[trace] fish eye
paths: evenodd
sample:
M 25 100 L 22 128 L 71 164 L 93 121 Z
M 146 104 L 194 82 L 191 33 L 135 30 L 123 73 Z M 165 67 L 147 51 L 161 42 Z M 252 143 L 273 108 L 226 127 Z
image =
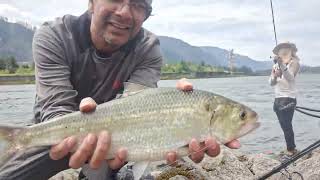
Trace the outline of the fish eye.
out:
M 240 116 L 241 120 L 245 120 L 245 119 L 247 115 L 245 111 L 242 111 L 240 114 Z

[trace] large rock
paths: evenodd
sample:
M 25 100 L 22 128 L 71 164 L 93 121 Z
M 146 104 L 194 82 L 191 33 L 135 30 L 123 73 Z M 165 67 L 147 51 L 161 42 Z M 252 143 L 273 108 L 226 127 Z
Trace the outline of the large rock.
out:
M 320 151 L 315 151 L 312 155 L 312 156 L 307 155 L 294 163 L 290 165 L 285 169 L 281 170 L 281 172 L 274 175 L 267 179 L 270 180 L 287 180 L 289 176 L 292 176 L 292 179 L 302 179 L 301 176 L 306 180 L 320 180 Z M 259 154 L 261 155 L 249 155 L 248 158 L 249 160 L 246 162 L 249 169 L 255 174 L 256 178 L 260 177 L 264 174 L 270 171 L 275 167 L 281 164 L 282 163 L 277 160 L 269 158 L 267 155 Z
M 292 171 L 295 171 L 300 173 L 303 175 L 304 179 L 311 180 L 320 180 L 320 150 L 318 150 L 313 153 L 311 158 L 306 159 L 298 161 L 296 165 L 292 167 Z
M 205 172 L 210 176 L 210 179 L 232 180 L 236 179 L 241 180 L 245 180 L 250 179 L 254 177 L 251 171 L 246 167 L 245 163 L 241 162 L 235 154 L 231 151 L 227 149 L 223 149 L 218 157 L 214 158 L 206 157 L 200 164 Z

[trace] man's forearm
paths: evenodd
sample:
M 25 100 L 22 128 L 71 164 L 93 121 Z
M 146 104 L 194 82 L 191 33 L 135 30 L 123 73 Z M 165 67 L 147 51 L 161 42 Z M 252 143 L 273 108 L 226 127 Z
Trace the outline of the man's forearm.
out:
M 58 173 L 64 170 L 69 168 L 68 164 L 69 160 L 69 157 L 66 157 L 60 160 L 56 161 L 52 160 L 49 156 L 49 147 L 45 148 L 36 148 L 28 149 L 22 152 L 19 152 L 12 158 L 2 167 L 0 169 L 0 179 L 7 180 L 41 180 L 48 179 Z

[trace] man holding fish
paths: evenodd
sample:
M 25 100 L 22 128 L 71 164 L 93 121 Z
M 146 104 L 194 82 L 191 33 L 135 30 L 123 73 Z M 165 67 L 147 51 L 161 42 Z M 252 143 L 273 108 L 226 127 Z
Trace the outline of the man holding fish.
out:
M 88 11 L 78 17 L 67 15 L 52 22 L 48 22 L 42 25 L 35 34 L 33 44 L 33 53 L 36 69 L 36 96 L 34 109 L 35 117 L 35 123 L 42 123 L 50 120 L 79 110 L 85 114 L 94 111 L 97 105 L 115 99 L 117 95 L 126 92 L 130 93 L 131 89 L 123 87 L 125 82 L 142 85 L 147 87 L 156 88 L 159 81 L 163 57 L 160 52 L 160 44 L 156 36 L 142 27 L 143 22 L 150 16 L 152 9 L 152 0 L 90 0 Z M 47 179 L 59 172 L 69 168 L 78 168 L 83 167 L 85 176 L 94 179 L 106 179 L 125 164 L 128 152 L 126 147 L 118 149 L 113 159 L 106 162 L 105 158 L 108 153 L 112 139 L 112 135 L 106 131 L 89 134 L 81 139 L 72 136 L 49 148 L 32 148 L 16 154 L 0 168 L 0 179 Z M 197 139 L 190 139 L 189 148 L 190 158 L 195 162 L 199 162 L 203 159 L 205 152 L 210 156 L 217 156 L 220 151 L 219 145 L 213 137 L 209 137 L 200 144 Z M 192 84 L 184 80 L 177 82 L 178 90 L 188 91 L 193 89 Z M 169 164 L 174 163 L 178 158 L 176 153 L 172 151 L 167 154 L 166 159 Z M 229 148 L 239 148 L 240 144 L 236 139 L 228 143 Z

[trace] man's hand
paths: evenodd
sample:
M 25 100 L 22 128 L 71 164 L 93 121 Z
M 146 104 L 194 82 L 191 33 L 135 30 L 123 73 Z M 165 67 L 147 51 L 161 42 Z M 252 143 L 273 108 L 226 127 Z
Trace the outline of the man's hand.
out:
M 99 168 L 102 162 L 104 161 L 110 147 L 111 141 L 111 135 L 106 131 L 102 131 L 98 136 L 94 134 L 88 134 L 76 150 L 71 156 L 69 162 L 69 166 L 72 168 L 77 169 L 83 166 L 87 162 L 89 162 L 91 168 L 95 169 Z M 73 150 L 77 147 L 77 140 L 75 136 L 67 138 L 57 145 L 53 146 L 50 151 L 50 156 L 53 160 L 57 160 L 61 159 L 67 155 Z M 127 155 L 127 149 L 119 149 L 116 155 L 114 160 L 109 160 L 108 162 L 110 169 L 118 169 L 124 165 Z M 97 105 L 95 101 L 91 98 L 86 98 L 81 101 L 79 108 L 81 112 L 85 113 L 94 111 Z
M 199 143 L 196 139 L 192 139 L 190 143 L 189 144 L 189 148 L 190 158 L 196 163 L 197 163 L 201 162 L 203 158 L 205 153 L 210 156 L 213 157 L 217 156 L 220 152 L 220 147 L 216 140 L 212 137 L 208 137 L 205 141 L 204 144 Z M 177 86 L 178 89 L 184 91 L 190 91 L 194 90 L 192 84 L 184 79 L 182 79 L 178 81 Z M 177 156 L 175 152 L 171 152 L 167 154 L 167 160 L 168 164 L 174 164 L 177 159 Z M 236 149 L 240 148 L 241 146 L 238 140 L 234 140 L 229 143 L 225 145 L 229 147 L 229 148 Z

